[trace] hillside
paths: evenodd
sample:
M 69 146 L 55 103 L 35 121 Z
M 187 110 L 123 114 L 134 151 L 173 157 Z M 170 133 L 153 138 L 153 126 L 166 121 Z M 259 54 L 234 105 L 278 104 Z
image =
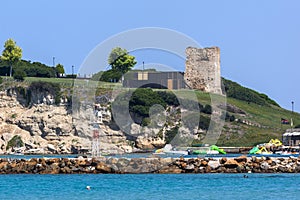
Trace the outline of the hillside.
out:
M 222 133 L 219 138 L 217 145 L 222 146 L 252 146 L 256 144 L 266 142 L 273 138 L 281 138 L 282 133 L 291 126 L 281 124 L 281 118 L 288 119 L 293 118 L 294 125 L 300 124 L 300 115 L 284 109 L 280 108 L 278 104 L 266 95 L 257 92 L 241 86 L 229 80 L 223 79 L 225 89 L 227 93 L 226 102 L 227 100 L 225 123 L 222 129 Z M 163 90 L 139 89 L 142 92 L 135 92 L 130 101 L 130 108 L 131 117 L 137 124 L 130 128 L 134 131 L 146 131 L 148 136 L 152 132 L 156 132 L 157 136 L 167 141 L 172 139 L 180 127 L 181 121 L 180 117 L 179 104 L 185 101 L 185 105 L 192 105 L 194 100 L 192 96 L 196 94 L 198 99 L 197 103 L 200 109 L 200 119 L 198 131 L 195 136 L 194 144 L 201 143 L 201 139 L 208 129 L 212 112 L 211 99 L 225 98 L 217 95 L 211 95 L 207 93 L 199 91 L 192 93 L 186 90 L 172 91 L 179 96 L 179 103 L 172 92 Z M 113 88 L 119 88 L 120 84 L 107 83 L 92 81 L 67 79 L 47 78 L 32 78 L 28 77 L 24 82 L 12 82 L 3 78 L 2 90 L 10 87 L 27 88 L 35 81 L 41 81 L 58 84 L 61 89 L 60 98 L 71 100 L 72 93 L 74 101 L 74 91 L 81 94 L 76 96 L 83 101 L 87 100 L 85 92 L 89 89 L 95 91 L 88 95 L 96 95 L 96 100 L 104 96 L 111 97 Z M 133 138 L 129 138 L 114 127 L 116 123 L 106 118 L 106 122 L 101 127 L 105 133 L 107 140 L 115 142 L 110 148 L 115 149 L 124 149 L 128 152 L 128 144 L 133 145 L 140 149 L 149 149 L 158 147 L 162 145 L 162 141 L 155 139 L 157 137 L 147 138 L 143 137 Z M 158 103 L 162 105 L 167 111 L 168 118 L 162 132 L 152 127 L 149 120 L 149 110 L 151 106 Z M 16 116 L 12 119 L 8 119 L 9 115 L 1 119 L 7 128 L 8 125 L 17 126 L 22 131 L 27 131 L 24 124 L 19 124 L 25 120 L 23 115 L 20 119 Z M 47 137 L 42 137 L 48 134 L 47 123 L 51 123 L 51 120 L 43 125 L 43 133 L 39 133 L 39 129 L 35 129 L 36 133 L 33 135 L 41 135 L 41 139 L 46 144 Z M 49 134 L 56 134 L 55 130 L 61 130 L 65 125 L 62 121 L 58 127 L 52 123 Z M 82 130 L 82 135 L 86 135 L 83 128 L 70 128 L 67 131 L 79 137 L 77 130 Z M 56 137 L 61 141 L 65 141 L 59 137 L 67 137 L 60 131 Z M 32 109 L 18 106 L 18 110 L 25 110 Z M 110 109 L 110 103 L 105 103 L 104 108 Z M 63 109 L 66 105 L 65 103 L 57 106 Z M 34 121 L 45 121 L 45 119 L 38 120 L 38 114 Z M 218 104 L 223 110 L 225 104 Z M 26 133 L 27 141 L 33 141 L 27 138 L 30 134 Z M 44 118 L 48 113 L 43 113 L 42 117 Z M 192 114 L 188 119 L 194 119 Z M 44 88 L 48 84 L 42 84 Z M 10 106 L 6 112 L 9 113 Z M 49 108 L 45 106 L 44 110 Z M 71 107 L 67 106 L 66 110 Z M 17 91 L 24 91 L 19 89 Z

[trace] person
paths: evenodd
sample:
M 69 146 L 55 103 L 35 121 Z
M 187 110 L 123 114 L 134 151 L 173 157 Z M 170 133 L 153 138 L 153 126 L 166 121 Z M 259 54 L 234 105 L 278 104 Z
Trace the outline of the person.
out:
M 92 188 L 90 186 L 86 186 L 86 189 L 89 190 Z

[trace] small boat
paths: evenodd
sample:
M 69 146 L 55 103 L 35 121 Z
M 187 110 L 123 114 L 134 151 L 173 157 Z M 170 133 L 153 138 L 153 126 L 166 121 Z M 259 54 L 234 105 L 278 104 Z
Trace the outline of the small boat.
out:
M 188 151 L 181 150 L 177 150 L 173 147 L 172 146 L 171 144 L 166 144 L 164 148 L 160 149 L 158 149 L 152 154 L 157 155 L 171 154 L 174 155 L 188 155 Z
M 300 151 L 299 146 L 283 146 L 279 148 L 281 149 L 277 151 L 276 150 L 275 154 L 285 156 L 299 156 Z
M 219 151 L 215 150 L 210 150 L 205 153 L 208 155 L 215 155 L 219 154 Z

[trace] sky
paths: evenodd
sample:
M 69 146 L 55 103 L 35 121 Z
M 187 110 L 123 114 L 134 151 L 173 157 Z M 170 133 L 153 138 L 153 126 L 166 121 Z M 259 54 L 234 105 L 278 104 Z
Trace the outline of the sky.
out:
M 9 38 L 13 38 L 23 50 L 23 59 L 41 62 L 51 66 L 58 63 L 62 63 L 68 73 L 72 73 L 72 65 L 75 72 L 79 72 L 84 61 L 97 46 L 113 36 L 130 30 L 148 27 L 157 27 L 175 31 L 191 38 L 203 47 L 218 46 L 221 50 L 221 75 L 244 86 L 266 94 L 277 102 L 283 107 L 291 110 L 293 101 L 295 111 L 300 112 L 299 72 L 300 68 L 298 59 L 300 55 L 300 1 L 294 0 L 253 0 L 249 1 L 231 0 L 191 0 L 187 1 L 171 0 L 153 0 L 149 1 L 131 0 L 124 1 L 120 0 L 107 1 L 91 0 L 82 1 L 72 0 L 21 0 L 9 1 L 1 0 L 0 23 L 0 48 L 2 52 L 4 43 Z M 166 55 L 146 50 L 142 52 L 133 52 L 138 62 L 137 66 L 141 66 L 141 62 L 150 63 L 163 63 L 184 72 L 184 60 L 173 55 Z

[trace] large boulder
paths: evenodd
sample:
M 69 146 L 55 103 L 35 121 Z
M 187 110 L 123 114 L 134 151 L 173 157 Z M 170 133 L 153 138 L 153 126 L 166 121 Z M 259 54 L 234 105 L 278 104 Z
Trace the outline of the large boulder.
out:
M 208 162 L 208 166 L 212 169 L 214 170 L 220 167 L 221 164 L 220 163 L 218 160 L 211 160 Z
M 236 160 L 232 159 L 228 159 L 224 165 L 225 168 L 236 168 L 239 164 Z

